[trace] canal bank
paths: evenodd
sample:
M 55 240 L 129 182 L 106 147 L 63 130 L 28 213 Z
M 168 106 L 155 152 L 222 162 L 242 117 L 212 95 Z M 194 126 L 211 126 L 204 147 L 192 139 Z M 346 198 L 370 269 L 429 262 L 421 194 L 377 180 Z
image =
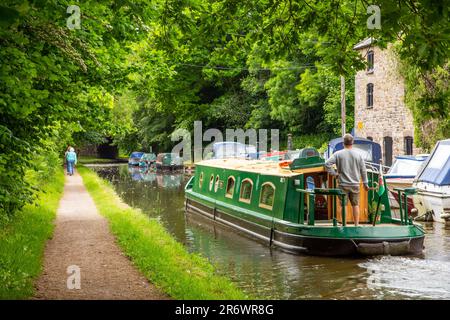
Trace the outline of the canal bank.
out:
M 226 277 L 217 275 L 213 266 L 208 260 L 197 254 L 190 253 L 166 231 L 164 227 L 155 219 L 150 219 L 138 209 L 132 208 L 122 202 L 109 183 L 98 177 L 96 173 L 84 167 L 80 167 L 79 172 L 88 191 L 92 197 L 99 212 L 108 220 L 110 228 L 123 252 L 128 256 L 140 272 L 151 282 L 172 298 L 177 299 L 244 299 L 248 297 L 231 282 Z
M 108 299 L 159 300 L 168 298 L 160 290 L 146 280 L 144 276 L 140 274 L 129 260 L 122 253 L 109 229 L 108 221 L 100 215 L 92 199 L 88 193 L 79 174 L 75 172 L 74 176 L 66 176 L 63 195 L 59 205 L 55 222 L 55 228 L 52 238 L 47 242 L 44 257 L 43 271 L 36 284 L 36 290 L 35 299 L 56 300 L 80 299 L 101 300 Z
M 34 285 L 35 279 L 41 274 L 44 249 L 47 240 L 52 237 L 54 227 L 53 223 L 62 193 L 64 185 L 64 174 L 62 169 L 57 169 L 55 172 L 43 180 L 36 175 L 27 180 L 36 184 L 38 179 L 41 190 L 37 195 L 37 198 L 33 204 L 28 204 L 19 212 L 8 220 L 0 223 L 0 299 L 26 299 L 34 295 L 35 290 Z

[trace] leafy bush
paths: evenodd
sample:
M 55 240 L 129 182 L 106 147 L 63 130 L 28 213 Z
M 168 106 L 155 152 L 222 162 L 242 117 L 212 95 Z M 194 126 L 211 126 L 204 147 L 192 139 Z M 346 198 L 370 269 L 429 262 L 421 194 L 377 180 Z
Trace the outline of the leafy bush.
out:
M 39 275 L 42 269 L 42 262 L 43 254 L 46 242 L 51 236 L 53 231 L 53 222 L 62 192 L 64 184 L 64 174 L 60 168 L 51 176 L 46 180 L 39 180 L 42 191 L 40 191 L 38 200 L 31 204 L 27 205 L 14 216 L 9 217 L 8 221 L 0 221 L 0 299 L 23 299 L 31 297 L 34 292 L 34 281 Z M 26 180 L 30 180 L 29 175 Z
M 325 151 L 329 141 L 333 138 L 332 134 L 325 133 L 325 134 L 304 135 L 295 137 L 293 137 L 293 145 L 295 149 L 299 149 L 307 147 L 312 147 L 318 149 L 318 151 L 322 153 Z

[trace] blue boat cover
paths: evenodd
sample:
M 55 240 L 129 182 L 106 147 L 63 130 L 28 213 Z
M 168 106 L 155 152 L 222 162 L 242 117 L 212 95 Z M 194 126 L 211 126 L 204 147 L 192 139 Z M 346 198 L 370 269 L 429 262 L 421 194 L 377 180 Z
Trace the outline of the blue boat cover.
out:
M 354 143 L 353 148 L 357 151 L 361 151 L 361 156 L 362 154 L 364 160 L 372 163 L 379 164 L 381 157 L 381 146 L 377 143 L 362 137 L 354 137 Z M 341 136 L 340 138 L 336 138 L 332 140 L 328 143 L 328 147 L 325 153 L 325 159 L 328 159 L 336 151 L 344 149 L 343 139 Z
M 132 152 L 130 156 L 130 158 L 141 158 L 144 153 L 145 152 Z
M 450 139 L 438 141 L 431 155 L 428 159 L 422 170 L 418 175 L 417 181 L 422 182 L 426 182 L 441 186 L 446 185 L 450 185 Z

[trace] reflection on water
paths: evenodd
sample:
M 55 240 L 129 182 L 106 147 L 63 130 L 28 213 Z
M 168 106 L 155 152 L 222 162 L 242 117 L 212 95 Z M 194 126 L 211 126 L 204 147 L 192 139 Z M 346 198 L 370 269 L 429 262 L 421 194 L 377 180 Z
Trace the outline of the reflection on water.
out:
M 250 295 L 261 298 L 288 299 L 450 299 L 450 230 L 441 224 L 425 224 L 427 235 L 425 242 L 426 249 L 422 257 L 386 257 L 361 259 L 316 257 L 289 254 L 276 249 L 270 249 L 268 246 L 228 228 L 214 224 L 209 220 L 196 215 L 184 215 L 184 185 L 189 177 L 182 174 L 164 174 L 149 172 L 144 169 L 125 166 L 94 168 L 101 176 L 110 180 L 118 193 L 127 204 L 139 208 L 150 217 L 158 219 L 176 239 L 182 243 L 192 252 L 199 252 L 215 265 L 219 273 L 227 276 Z

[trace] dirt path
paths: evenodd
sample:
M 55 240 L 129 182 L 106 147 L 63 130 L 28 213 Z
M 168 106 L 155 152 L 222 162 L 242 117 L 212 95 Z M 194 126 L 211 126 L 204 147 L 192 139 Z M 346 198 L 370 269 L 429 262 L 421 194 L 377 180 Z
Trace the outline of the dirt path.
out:
M 43 272 L 36 284 L 37 289 L 35 299 L 167 299 L 167 297 L 147 281 L 135 268 L 127 257 L 123 255 L 109 229 L 107 220 L 100 216 L 92 199 L 83 184 L 81 177 L 77 174 L 66 177 L 64 192 L 57 214 L 56 225 L 53 238 L 49 240 L 46 247 Z M 70 276 L 72 287 L 76 285 L 76 272 L 72 269 L 69 274 L 66 269 L 70 266 L 78 266 L 80 271 L 80 289 L 68 289 L 67 281 Z

